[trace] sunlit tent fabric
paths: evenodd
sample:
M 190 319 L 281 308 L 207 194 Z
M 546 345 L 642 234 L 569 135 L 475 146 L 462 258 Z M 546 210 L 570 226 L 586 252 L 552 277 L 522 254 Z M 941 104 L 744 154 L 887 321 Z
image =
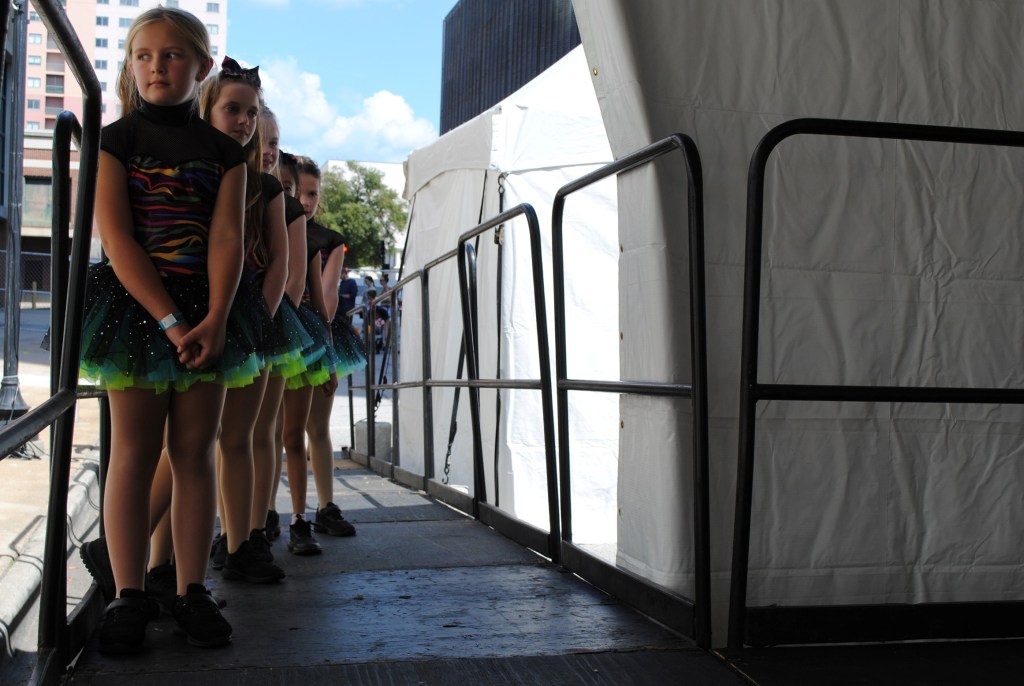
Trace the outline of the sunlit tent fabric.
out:
M 548 315 L 553 309 L 550 251 L 551 202 L 559 188 L 612 160 L 583 50 L 579 47 L 501 103 L 411 154 L 407 162 L 407 194 L 411 207 L 404 271 L 407 275 L 457 246 L 458 235 L 520 203 L 529 203 L 537 212 L 542 232 Z M 618 285 L 616 265 L 618 238 L 614 182 L 605 182 L 567 202 L 566 227 L 568 325 L 577 354 L 573 356 L 572 373 L 583 378 L 617 378 Z M 522 217 L 504 227 L 501 251 L 489 235 L 479 242 L 481 378 L 539 379 L 529 235 Z M 532 390 L 500 391 L 482 390 L 483 449 L 489 501 L 544 530 L 548 525 L 547 489 L 540 393 Z M 571 419 L 579 465 L 573 480 L 582 516 L 575 531 L 581 542 L 614 543 L 615 472 L 618 443 L 616 397 L 575 394 Z M 453 444 L 449 453 L 455 390 L 448 388 L 433 389 L 433 445 L 436 479 L 473 491 L 469 403 L 465 390 L 459 395 Z M 456 379 L 462 330 L 455 260 L 450 260 L 430 272 L 431 377 L 435 379 Z M 421 380 L 423 367 L 419 340 L 422 317 L 419 286 L 413 284 L 403 294 L 401 379 Z M 403 466 L 422 474 L 424 453 L 421 394 L 418 390 L 401 392 L 400 459 Z M 497 293 L 500 260 L 500 312 Z
M 573 3 L 613 151 L 620 155 L 677 130 L 693 136 L 703 159 L 706 187 L 713 566 L 716 644 L 723 642 L 734 506 L 747 166 L 756 144 L 771 127 L 796 117 L 821 117 L 1020 130 L 1024 127 L 1023 51 L 1024 5 L 1014 2 L 961 2 L 680 0 L 640 3 L 624 0 L 594 0 Z M 768 164 L 759 381 L 779 383 L 1019 388 L 1024 380 L 1024 233 L 1024 156 L 1017 150 L 856 139 L 805 137 L 784 142 Z M 750 605 L 877 603 L 1024 599 L 1024 415 L 1018 407 L 867 403 L 771 403 L 759 404 L 749 591 Z M 684 592 L 692 591 L 689 528 L 689 437 L 673 431 L 686 405 L 624 397 L 620 463 L 630 482 L 620 482 L 619 561 L 638 573 Z M 643 277 L 669 293 L 685 267 L 685 247 L 658 228 L 678 223 L 682 209 L 672 204 L 673 183 L 651 177 L 620 185 L 621 284 Z M 677 375 L 670 353 L 649 354 L 650 341 L 626 338 L 622 358 L 624 377 Z M 661 302 L 646 301 L 619 312 L 623 331 L 664 317 Z M 664 324 L 663 349 L 685 350 L 684 326 Z

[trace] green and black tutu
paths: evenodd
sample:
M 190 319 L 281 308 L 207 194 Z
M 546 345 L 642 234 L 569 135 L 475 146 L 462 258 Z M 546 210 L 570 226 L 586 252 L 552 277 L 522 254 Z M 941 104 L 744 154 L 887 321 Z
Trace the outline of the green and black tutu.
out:
M 229 312 L 222 354 L 215 364 L 204 370 L 190 370 L 179 362 L 176 349 L 158 323 L 125 289 L 107 262 L 91 266 L 88 272 L 80 367 L 82 380 L 108 390 L 142 388 L 163 392 L 169 390 L 183 392 L 199 381 L 219 383 L 227 387 L 239 387 L 247 385 L 260 375 L 263 364 L 261 344 L 265 337 L 264 327 L 269 320 L 269 313 L 260 293 L 250 288 L 240 288 Z M 187 321 L 195 326 L 208 313 L 209 283 L 206 274 L 163 277 L 163 285 Z
M 339 377 L 348 375 L 365 367 L 367 363 L 367 359 L 363 343 L 343 317 L 337 317 L 332 321 L 331 326 L 334 350 L 339 360 L 339 366 L 335 369 Z
M 301 302 L 296 309 L 297 314 L 305 330 L 313 341 L 312 347 L 304 352 L 308 363 L 307 369 L 301 373 L 286 380 L 286 388 L 292 390 L 309 386 L 318 386 L 328 381 L 340 362 L 332 344 L 330 330 L 313 308 L 307 302 Z
M 306 330 L 294 305 L 285 294 L 272 320 L 272 325 L 266 347 L 266 360 L 270 368 L 270 374 L 288 379 L 302 375 L 318 359 L 323 356 L 325 351 L 316 349 L 313 339 Z

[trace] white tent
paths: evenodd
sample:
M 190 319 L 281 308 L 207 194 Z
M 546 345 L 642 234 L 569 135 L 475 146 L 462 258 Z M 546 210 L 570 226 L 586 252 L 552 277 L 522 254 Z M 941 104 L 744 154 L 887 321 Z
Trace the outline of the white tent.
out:
M 536 209 L 541 227 L 549 320 L 552 309 L 550 242 L 551 201 L 557 189 L 612 159 L 582 47 L 577 49 L 496 106 L 415 152 L 408 158 L 406 196 L 410 202 L 409 235 L 404 265 L 405 276 L 455 247 L 459 235 L 504 210 L 526 202 Z M 618 378 L 617 219 L 614 182 L 603 182 L 567 202 L 566 225 L 568 327 L 576 350 L 570 370 L 577 378 Z M 517 219 L 504 228 L 501 249 L 489 236 L 479 244 L 481 378 L 534 379 L 539 377 L 529 240 L 525 219 Z M 541 402 L 539 391 L 492 391 L 481 391 L 488 501 L 545 530 L 548 524 Z M 618 444 L 616 398 L 594 394 L 574 396 L 571 422 L 577 465 L 572 482 L 582 516 L 574 530 L 580 543 L 614 543 L 615 474 Z M 431 373 L 434 379 L 455 379 L 462 331 L 455 259 L 430 272 Z M 472 491 L 472 449 L 467 395 L 461 394 L 451 458 L 447 458 L 455 391 L 448 388 L 433 391 L 433 428 L 436 477 Z M 400 465 L 423 474 L 423 406 L 419 390 L 400 393 Z M 423 379 L 419 332 L 422 320 L 419 286 L 413 283 L 403 293 L 401 381 Z
M 1024 130 L 1023 4 L 1016 2 L 893 2 L 889 0 L 664 0 L 588 0 L 574 5 L 613 150 L 620 155 L 676 130 L 693 136 L 702 154 L 706 186 L 713 571 L 718 619 L 726 607 L 735 484 L 747 166 L 756 144 L 770 128 L 794 117 L 821 117 Z M 1019 228 L 1024 211 L 1024 153 L 966 146 L 807 137 L 787 141 L 774 155 L 768 171 L 759 381 L 777 383 L 1019 388 L 1024 377 L 1024 246 Z M 759 408 L 748 603 L 787 605 L 1024 599 L 1024 417 L 1019 407 L 863 403 L 762 403 Z M 668 431 L 685 406 L 624 398 L 621 473 L 620 560 L 645 577 L 688 591 L 693 564 L 687 548 L 689 468 L 676 457 L 690 452 L 688 439 Z M 683 216 L 662 178 L 647 176 L 619 185 L 623 284 L 643 276 L 670 293 L 685 262 L 685 247 L 663 229 Z M 686 338 L 667 325 L 654 353 L 645 341 L 625 340 L 623 374 L 661 378 L 674 373 L 672 350 L 686 350 Z M 622 310 L 623 330 L 661 316 L 660 302 Z M 724 641 L 724 624 L 717 622 L 716 643 Z

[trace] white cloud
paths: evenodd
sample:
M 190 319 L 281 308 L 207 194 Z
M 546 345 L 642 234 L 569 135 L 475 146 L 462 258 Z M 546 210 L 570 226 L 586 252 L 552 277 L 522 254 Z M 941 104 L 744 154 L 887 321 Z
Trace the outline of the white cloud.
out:
M 293 57 L 282 60 L 273 60 L 260 65 L 260 73 L 267 103 L 277 116 L 281 127 L 282 147 L 290 152 L 307 155 L 321 162 L 330 159 L 394 162 L 402 162 L 411 151 L 436 139 L 438 134 L 429 120 L 417 117 L 410 106 L 401 96 L 382 90 L 362 100 L 356 113 L 349 116 L 338 111 L 323 92 L 319 75 L 301 70 Z

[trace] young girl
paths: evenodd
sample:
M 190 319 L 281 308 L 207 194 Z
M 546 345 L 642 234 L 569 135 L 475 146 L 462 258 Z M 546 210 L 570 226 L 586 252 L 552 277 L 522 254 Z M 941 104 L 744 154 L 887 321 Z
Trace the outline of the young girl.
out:
M 111 452 L 103 514 L 110 559 L 118 597 L 107 608 L 98 631 L 101 652 L 130 653 L 142 650 L 151 609 L 143 591 L 149 534 L 149 488 L 162 446 L 164 423 L 175 484 L 171 508 L 178 589 L 173 615 L 192 645 L 217 646 L 228 644 L 233 631 L 203 584 L 215 511 L 214 445 L 227 386 L 250 384 L 260 371 L 254 344 L 259 336 L 243 314 L 231 307 L 242 266 L 242 228 L 246 174 L 241 146 L 195 115 L 196 88 L 213 66 L 206 27 L 188 12 L 158 6 L 139 15 L 129 29 L 118 87 L 123 117 L 103 130 L 99 163 L 95 218 L 107 261 L 89 270 L 81 374 L 108 391 L 112 420 Z
M 313 343 L 302 329 L 293 311 L 280 307 L 287 277 L 288 249 L 283 196 L 280 184 L 274 177 L 262 173 L 263 152 L 258 123 L 261 104 L 259 68 L 243 69 L 231 58 L 225 56 L 221 71 L 203 84 L 200 105 L 203 118 L 244 146 L 247 162 L 247 178 L 244 244 L 245 256 L 240 292 L 248 291 L 258 294 L 259 300 L 249 312 L 254 319 L 267 318 L 263 350 L 266 366 L 257 383 L 228 391 L 221 422 L 221 433 L 218 443 L 222 537 L 226 555 L 221 565 L 223 578 L 244 580 L 253 583 L 271 583 L 284 577 L 284 572 L 273 561 L 269 542 L 262 531 L 265 504 L 261 504 L 259 517 L 253 522 L 256 482 L 262 495 L 268 492 L 274 466 L 256 462 L 253 436 L 269 375 L 294 374 L 302 370 L 302 349 Z
M 294 385 L 309 385 L 313 382 L 306 373 L 310 367 L 322 367 L 323 347 L 314 346 L 313 341 L 302 329 L 308 340 L 300 367 L 287 373 L 272 374 L 267 386 L 254 434 L 254 453 L 258 470 L 263 470 L 266 480 L 257 477 L 253 500 L 253 522 L 264 527 L 265 536 L 271 540 L 280 535 L 279 515 L 273 505 L 276 499 L 281 469 L 281 410 L 283 394 L 287 380 L 302 376 Z M 285 293 L 282 299 L 281 312 L 295 318 L 301 328 L 294 302 L 300 302 L 306 278 L 306 222 L 303 207 L 293 196 L 295 184 L 294 172 L 294 157 L 279 150 L 280 133 L 276 118 L 269 108 L 264 108 L 260 121 L 264 168 L 269 172 L 278 172 L 284 192 L 285 221 L 287 228 L 288 250 L 288 265 Z M 283 174 L 278 166 L 280 156 L 290 160 Z
M 306 276 L 301 293 L 298 311 L 305 327 L 317 344 L 323 346 L 323 356 L 303 375 L 287 382 L 282 404 L 282 433 L 293 513 L 289 527 L 288 550 L 297 555 L 312 555 L 321 553 L 322 549 L 312 534 L 311 524 L 306 518 L 307 465 L 305 439 L 305 430 L 315 386 L 319 386 L 321 394 L 332 396 L 337 388 L 337 369 L 339 362 L 334 349 L 328 324 L 330 320 L 324 300 L 321 275 L 321 264 L 319 248 L 311 243 L 308 229 L 310 212 L 305 203 L 301 203 L 307 228 L 305 249 L 306 263 Z M 289 178 L 297 190 L 300 179 L 296 158 L 282 156 L 282 183 L 287 189 Z
M 344 239 L 340 234 L 321 225 L 314 220 L 319 208 L 320 190 L 320 169 L 310 158 L 300 158 L 298 167 L 299 177 L 299 198 L 306 212 L 308 242 L 319 253 L 321 270 L 321 285 L 328 319 L 331 323 L 332 341 L 339 361 L 335 371 L 339 377 L 360 369 L 366 364 L 366 358 L 355 336 L 343 320 L 336 317 L 339 298 L 338 288 L 346 250 Z M 306 430 L 309 440 L 309 457 L 319 502 L 313 525 L 315 531 L 336 536 L 353 536 L 357 531 L 343 516 L 339 507 L 333 501 L 334 468 L 333 449 L 330 432 L 330 420 L 334 397 L 334 393 L 313 395 Z

